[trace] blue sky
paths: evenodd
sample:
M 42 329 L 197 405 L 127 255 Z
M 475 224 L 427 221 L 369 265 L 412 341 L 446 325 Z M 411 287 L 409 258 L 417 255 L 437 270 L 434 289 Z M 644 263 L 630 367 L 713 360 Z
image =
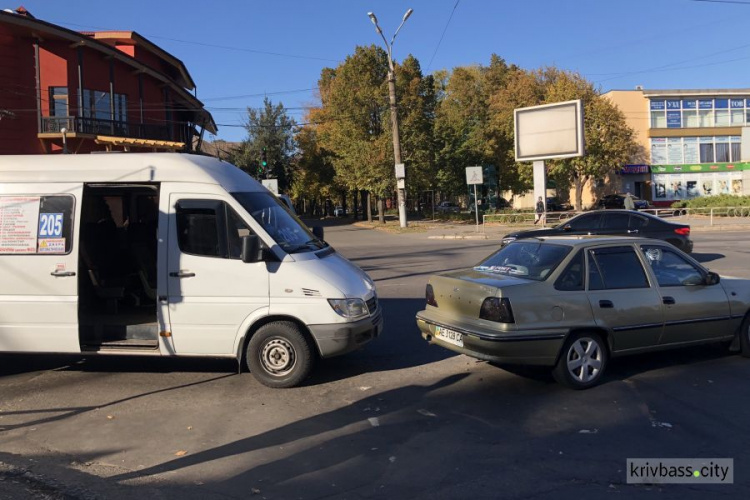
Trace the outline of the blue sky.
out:
M 264 94 L 290 108 L 290 114 L 301 122 L 305 107 L 315 103 L 314 88 L 323 67 L 334 67 L 359 45 L 383 44 L 366 14 L 373 10 L 389 39 L 409 6 L 415 10 L 397 38 L 393 55 L 398 61 L 411 52 L 420 60 L 424 72 L 470 64 L 487 64 L 492 52 L 528 70 L 549 64 L 579 72 L 605 90 L 630 89 L 639 84 L 647 88 L 750 88 L 750 41 L 745 36 L 745 18 L 750 17 L 750 4 L 686 0 L 523 0 L 511 1 L 469 0 L 284 0 L 262 1 L 131 0 L 124 2 L 69 0 L 5 0 L 1 8 L 14 8 L 22 4 L 38 18 L 77 30 L 114 29 L 135 30 L 184 61 L 198 86 L 198 96 L 215 116 L 221 140 L 241 140 L 246 135 L 241 126 L 248 107 L 260 107 Z

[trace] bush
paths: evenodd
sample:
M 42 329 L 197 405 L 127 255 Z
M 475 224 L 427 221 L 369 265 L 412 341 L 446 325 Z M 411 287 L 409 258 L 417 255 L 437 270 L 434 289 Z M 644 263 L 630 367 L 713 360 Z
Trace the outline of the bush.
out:
M 689 200 L 678 201 L 672 204 L 672 208 L 702 208 L 725 207 L 750 207 L 750 196 L 724 195 L 719 195 L 717 196 L 706 196 Z

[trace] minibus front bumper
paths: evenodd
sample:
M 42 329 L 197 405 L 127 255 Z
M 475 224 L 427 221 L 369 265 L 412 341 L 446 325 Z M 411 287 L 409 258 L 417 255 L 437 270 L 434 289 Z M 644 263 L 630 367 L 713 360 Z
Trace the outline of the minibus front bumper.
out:
M 349 323 L 345 323 L 310 325 L 308 327 L 317 345 L 321 358 L 327 358 L 347 353 L 357 349 L 375 338 L 383 331 L 383 319 L 382 314 L 379 310 L 377 313 L 364 319 Z

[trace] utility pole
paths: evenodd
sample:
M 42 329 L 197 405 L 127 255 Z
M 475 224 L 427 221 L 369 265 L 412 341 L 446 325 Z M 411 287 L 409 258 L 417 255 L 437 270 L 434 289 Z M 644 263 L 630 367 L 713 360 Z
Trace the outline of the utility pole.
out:
M 397 193 L 400 227 L 405 228 L 408 226 L 406 213 L 406 201 L 405 174 L 401 160 L 400 142 L 398 125 L 395 70 L 393 62 L 392 53 L 393 44 L 397 35 L 401 28 L 414 10 L 410 8 L 404 15 L 401 23 L 392 38 L 389 45 L 381 29 L 378 24 L 377 18 L 373 12 L 368 12 L 369 17 L 375 26 L 377 32 L 382 37 L 387 49 L 388 61 L 388 81 L 391 121 L 393 138 L 394 158 L 397 181 Z

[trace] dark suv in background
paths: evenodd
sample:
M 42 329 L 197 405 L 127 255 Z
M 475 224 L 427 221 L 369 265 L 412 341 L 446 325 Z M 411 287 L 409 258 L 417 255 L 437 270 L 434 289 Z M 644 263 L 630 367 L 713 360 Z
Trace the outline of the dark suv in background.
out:
M 690 226 L 685 224 L 672 223 L 647 213 L 627 210 L 608 210 L 604 211 L 593 211 L 576 216 L 552 228 L 521 231 L 511 233 L 503 237 L 502 246 L 518 239 L 531 238 L 544 236 L 583 235 L 633 236 L 657 239 L 669 242 L 679 249 L 687 253 L 691 253 L 693 249 L 693 243 L 690 237 Z

